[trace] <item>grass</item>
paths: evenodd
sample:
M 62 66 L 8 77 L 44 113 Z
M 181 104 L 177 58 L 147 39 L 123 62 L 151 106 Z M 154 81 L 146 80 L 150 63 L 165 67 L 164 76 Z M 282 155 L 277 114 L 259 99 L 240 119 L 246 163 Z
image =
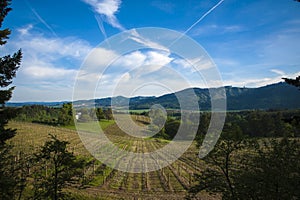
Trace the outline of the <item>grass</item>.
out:
M 78 129 L 82 131 L 92 132 L 95 133 L 99 132 L 99 124 L 103 131 L 109 127 L 110 126 L 114 124 L 116 122 L 113 120 L 102 120 L 104 121 L 83 122 L 77 122 L 76 127 L 75 125 L 65 126 L 63 127 L 65 128 L 73 130 L 77 130 Z

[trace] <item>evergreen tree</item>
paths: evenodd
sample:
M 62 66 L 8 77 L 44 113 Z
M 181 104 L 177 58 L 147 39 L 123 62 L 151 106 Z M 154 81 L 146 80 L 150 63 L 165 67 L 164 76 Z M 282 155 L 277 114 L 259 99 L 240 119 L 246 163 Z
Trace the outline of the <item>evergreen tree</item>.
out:
M 8 87 L 12 83 L 12 79 L 16 76 L 16 72 L 20 65 L 22 56 L 21 50 L 19 50 L 12 55 L 7 55 L 0 58 L 0 87 L 4 89 L 0 89 L 0 145 L 4 145 L 5 141 L 15 135 L 15 130 L 10 129 L 6 129 L 5 126 L 8 122 L 8 120 L 12 118 L 11 113 L 5 107 L 5 103 L 11 98 L 14 87 Z M 11 1 L 9 0 L 0 0 L 0 29 L 2 26 L 3 20 L 11 9 L 10 7 Z M 10 34 L 10 30 L 6 28 L 7 29 L 0 30 L 0 45 L 6 44 L 6 40 Z
M 15 170 L 13 169 L 12 156 L 10 155 L 10 151 L 11 147 L 5 143 L 6 141 L 11 138 L 15 135 L 15 130 L 6 128 L 5 127 L 8 122 L 13 116 L 9 109 L 5 108 L 5 103 L 11 98 L 14 87 L 8 87 L 12 83 L 12 79 L 16 76 L 16 72 L 20 65 L 22 56 L 21 50 L 19 50 L 12 55 L 6 55 L 0 58 L 0 199 L 12 199 L 14 195 L 14 190 L 17 185 L 17 181 L 15 177 Z M 4 19 L 11 10 L 10 6 L 11 2 L 10 0 L 0 0 L 0 46 L 6 44 L 8 38 L 11 32 L 8 28 L 1 30 Z
M 287 78 L 283 78 L 285 81 L 287 83 L 294 86 L 299 88 L 300 90 L 300 76 L 299 76 L 294 79 Z M 300 3 L 300 0 L 299 1 Z

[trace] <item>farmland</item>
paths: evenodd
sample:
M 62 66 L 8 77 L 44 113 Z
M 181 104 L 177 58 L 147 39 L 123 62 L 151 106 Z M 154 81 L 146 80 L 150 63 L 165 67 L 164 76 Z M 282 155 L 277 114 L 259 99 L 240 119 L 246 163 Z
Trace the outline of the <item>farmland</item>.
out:
M 135 198 L 152 199 L 182 199 L 186 194 L 186 190 L 194 184 L 193 175 L 195 173 L 201 171 L 203 164 L 201 160 L 197 158 L 197 147 L 193 144 L 178 160 L 169 166 L 157 171 L 142 173 L 128 173 L 112 169 L 102 164 L 98 161 L 94 161 L 92 166 L 85 170 L 85 174 L 90 180 L 86 188 L 82 189 L 72 189 L 72 193 L 84 199 L 90 198 L 91 199 L 97 198 L 112 199 L 118 198 L 129 199 Z M 76 131 L 69 128 L 63 128 L 24 122 L 16 122 L 14 121 L 9 123 L 9 127 L 17 128 L 17 134 L 10 142 L 15 146 L 13 150 L 16 156 L 20 155 L 20 151 L 24 154 L 31 154 L 37 152 L 39 148 L 45 141 L 49 139 L 49 134 L 56 135 L 59 139 L 69 141 L 70 145 L 67 147 L 76 155 L 86 157 L 92 160 L 94 159 L 85 148 L 82 143 Z M 143 139 L 131 137 L 123 133 L 115 123 L 110 123 L 108 126 L 106 121 L 102 127 L 110 140 L 116 142 L 118 146 L 130 151 L 144 153 L 153 151 L 164 146 L 167 142 L 161 139 Z M 128 161 L 128 168 L 133 167 L 133 162 L 143 162 L 141 161 Z M 214 198 L 202 193 L 200 195 L 209 199 Z
M 92 109 L 85 109 L 82 113 L 86 116 L 72 124 L 64 125 L 56 122 L 70 121 L 72 114 L 56 119 L 46 115 L 42 118 L 35 119 L 33 115 L 30 122 L 17 117 L 8 124 L 8 128 L 17 129 L 17 134 L 8 142 L 14 146 L 12 154 L 16 166 L 23 161 L 31 162 L 30 157 L 34 157 L 42 152 L 45 142 L 49 142 L 52 134 L 60 140 L 69 142 L 68 151 L 73 153 L 79 159 L 84 159 L 87 164 L 77 168 L 80 172 L 73 184 L 63 187 L 63 193 L 67 192 L 76 199 L 182 199 L 190 195 L 194 195 L 192 188 L 200 189 L 195 194 L 202 199 L 220 199 L 229 194 L 230 200 L 232 193 L 247 198 L 252 195 L 252 188 L 254 182 L 261 181 L 265 188 L 253 190 L 261 192 L 257 197 L 268 197 L 270 192 L 264 193 L 264 191 L 273 191 L 268 184 L 275 181 L 273 177 L 269 179 L 268 175 L 283 170 L 292 175 L 288 180 L 279 182 L 281 188 L 287 192 L 280 193 L 283 199 L 299 196 L 293 182 L 298 180 L 298 170 L 297 166 L 299 150 L 299 124 L 295 116 L 299 116 L 299 110 L 267 111 L 252 111 L 228 112 L 221 136 L 211 153 L 203 159 L 198 158 L 199 145 L 207 131 L 211 114 L 206 112 L 201 113 L 200 122 L 195 139 L 190 147 L 177 159 L 173 159 L 178 149 L 189 140 L 173 138 L 180 124 L 188 131 L 192 124 L 188 119 L 196 119 L 194 113 L 190 113 L 189 118 L 184 120 L 171 116 L 164 118 L 151 118 L 151 115 L 135 114 L 128 115 L 129 119 L 133 120 L 133 125 L 128 122 L 125 114 L 116 114 L 113 119 L 96 119 L 89 113 L 94 113 Z M 43 173 L 42 178 L 47 180 L 48 164 L 35 164 L 29 168 L 30 173 L 26 179 L 26 187 L 22 199 L 29 199 L 34 195 L 32 191 L 36 173 Z M 271 169 L 269 165 L 258 167 L 267 157 L 275 168 Z M 173 143 L 176 147 L 170 151 L 159 151 Z M 67 105 L 53 113 L 64 115 L 63 110 L 71 108 Z M 48 109 L 40 106 L 36 109 L 23 107 L 24 110 L 29 109 L 34 110 L 33 114 L 43 109 Z M 148 135 L 151 128 L 155 128 L 156 135 L 152 137 Z M 281 165 L 283 159 L 285 163 L 292 164 L 289 168 Z M 168 162 L 163 168 L 158 168 L 164 160 Z M 158 120 L 165 123 L 160 131 L 160 123 L 155 124 Z M 228 187 L 232 180 L 237 189 Z M 135 153 L 134 156 L 126 156 L 124 152 Z M 249 170 L 245 166 L 251 170 L 253 174 L 247 178 Z M 100 126 L 104 133 L 104 137 L 99 131 Z M 142 169 L 144 173 L 134 173 Z M 280 195 L 274 192 L 270 194 L 275 196 Z M 228 171 L 231 178 L 226 178 Z M 113 148 L 108 144 L 113 142 Z M 261 167 L 265 172 L 261 174 Z M 87 149 L 93 152 L 92 156 Z M 110 143 L 106 142 L 105 137 Z

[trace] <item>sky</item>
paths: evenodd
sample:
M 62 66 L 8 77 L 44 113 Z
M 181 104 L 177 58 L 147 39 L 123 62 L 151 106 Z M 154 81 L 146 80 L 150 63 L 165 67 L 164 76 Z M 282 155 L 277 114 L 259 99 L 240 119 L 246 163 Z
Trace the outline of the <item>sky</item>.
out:
M 300 75 L 300 3 L 290 0 L 197 0 L 89 0 L 13 0 L 11 5 L 13 9 L 5 19 L 2 28 L 10 28 L 12 32 L 7 44 L 0 47 L 0 56 L 13 53 L 21 47 L 23 54 L 22 64 L 13 83 L 15 88 L 11 102 L 40 101 L 63 101 L 77 99 L 95 98 L 121 95 L 126 96 L 157 96 L 190 87 L 210 87 L 222 85 L 229 85 L 241 87 L 259 87 L 282 81 L 282 77 L 295 77 Z M 73 93 L 79 94 L 75 99 Z M 148 29 L 143 27 L 153 27 Z

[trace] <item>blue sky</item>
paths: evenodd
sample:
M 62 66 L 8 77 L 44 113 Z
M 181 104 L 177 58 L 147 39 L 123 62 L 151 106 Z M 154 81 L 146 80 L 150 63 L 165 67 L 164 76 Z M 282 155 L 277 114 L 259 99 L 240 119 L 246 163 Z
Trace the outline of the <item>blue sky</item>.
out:
M 202 46 L 216 65 L 221 77 L 223 85 L 257 87 L 281 81 L 281 77 L 294 77 L 300 74 L 300 4 L 292 0 L 242 0 L 226 0 L 222 1 L 210 0 L 180 0 L 176 1 L 166 0 L 63 0 L 12 0 L 12 10 L 4 21 L 3 28 L 8 27 L 13 31 L 7 45 L 0 47 L 0 55 L 14 52 L 19 48 L 23 49 L 24 56 L 21 67 L 14 82 L 16 88 L 11 101 L 17 102 L 26 101 L 59 101 L 72 99 L 74 85 L 81 68 L 87 57 L 96 48 L 98 59 L 104 59 L 116 54 L 115 50 L 97 46 L 107 38 L 125 31 L 145 27 L 160 27 L 184 33 Z M 198 87 L 206 87 L 205 81 L 198 80 L 186 63 L 168 51 L 140 50 L 122 56 L 104 74 L 100 74 L 103 80 L 98 83 L 99 88 L 89 88 L 96 91 L 94 96 L 101 97 L 116 95 L 132 96 L 137 95 L 160 95 L 189 86 Z M 145 67 L 149 63 L 153 66 L 157 64 L 165 65 L 175 70 L 185 78 L 189 80 L 188 84 L 176 80 L 177 75 L 171 76 L 173 72 L 168 73 L 166 69 L 152 67 L 153 71 L 147 71 L 147 77 L 142 77 L 144 82 L 132 80 L 138 86 L 130 92 L 122 93 L 125 82 L 132 78 L 134 73 L 127 65 Z M 153 81 L 165 80 L 162 85 L 149 84 L 141 89 L 140 85 Z M 119 83 L 124 85 L 113 93 L 111 92 Z M 99 79 L 89 79 L 95 81 Z

